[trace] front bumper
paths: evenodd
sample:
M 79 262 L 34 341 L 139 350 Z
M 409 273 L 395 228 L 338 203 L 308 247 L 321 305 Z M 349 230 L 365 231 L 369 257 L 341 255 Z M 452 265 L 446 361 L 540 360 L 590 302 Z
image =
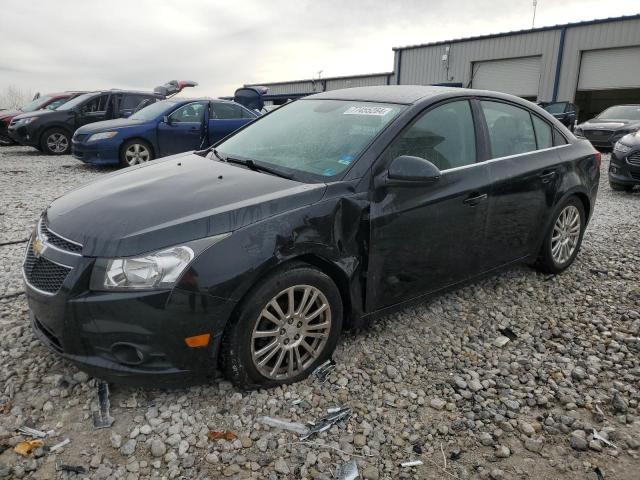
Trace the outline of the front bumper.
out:
M 72 153 L 73 157 L 85 163 L 96 165 L 119 165 L 119 153 L 121 142 L 118 140 L 111 140 L 91 142 L 78 142 L 75 137 L 72 140 Z
M 623 185 L 640 185 L 640 150 L 631 151 L 623 155 L 614 150 L 611 155 L 608 173 L 609 179 L 612 182 Z M 639 159 L 637 160 L 631 158 L 632 154 Z
M 88 287 L 94 259 L 70 254 L 54 248 L 46 248 L 41 255 L 45 260 L 69 267 L 69 271 L 57 290 L 38 276 L 38 285 L 49 290 L 45 291 L 31 284 L 29 276 L 25 273 L 25 287 L 33 329 L 38 339 L 55 353 L 72 362 L 80 369 L 107 381 L 147 387 L 170 387 L 196 383 L 216 373 L 218 352 L 223 329 L 236 303 L 200 292 L 176 288 L 172 290 L 128 292 L 92 292 Z M 207 347 L 191 348 L 186 345 L 184 338 L 209 333 L 211 339 Z
M 9 125 L 7 132 L 9 137 L 15 142 L 25 146 L 39 147 L 39 139 L 34 130 L 26 126 L 19 126 Z

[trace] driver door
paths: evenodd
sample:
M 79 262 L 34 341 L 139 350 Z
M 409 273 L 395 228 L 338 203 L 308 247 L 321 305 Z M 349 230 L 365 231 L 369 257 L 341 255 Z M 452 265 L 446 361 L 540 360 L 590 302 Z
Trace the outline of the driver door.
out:
M 165 156 L 198 149 L 203 145 L 204 140 L 206 114 L 208 109 L 208 102 L 193 102 L 182 106 L 175 110 L 167 118 L 168 121 L 161 120 L 157 127 L 158 135 L 158 143 L 161 156 Z
M 479 274 L 482 267 L 479 260 L 484 248 L 490 182 L 486 163 L 476 163 L 479 155 L 475 124 L 470 101 L 465 99 L 438 105 L 421 114 L 392 142 L 376 165 L 376 176 L 385 174 L 391 161 L 401 155 L 410 155 L 427 159 L 441 170 L 441 177 L 433 183 L 410 185 L 381 185 L 372 192 L 369 272 L 367 278 L 367 311 L 373 311 L 438 290 Z
M 105 94 L 97 95 L 84 103 L 80 108 L 80 112 L 77 117 L 78 127 L 88 124 L 109 119 L 110 118 L 109 114 L 113 111 L 112 104 L 112 94 Z

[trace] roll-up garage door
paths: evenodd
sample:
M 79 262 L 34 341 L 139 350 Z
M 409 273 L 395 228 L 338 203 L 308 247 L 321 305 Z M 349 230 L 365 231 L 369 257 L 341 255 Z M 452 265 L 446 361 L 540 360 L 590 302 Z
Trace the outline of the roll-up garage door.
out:
M 582 55 L 578 86 L 578 90 L 604 90 L 620 88 L 640 88 L 640 47 L 630 47 L 628 48 L 620 48 L 600 50 L 584 51 Z
M 524 97 L 538 97 L 540 78 L 540 56 L 507 59 L 477 62 L 473 62 L 473 75 L 472 84 L 473 88 L 491 90 L 512 94 Z

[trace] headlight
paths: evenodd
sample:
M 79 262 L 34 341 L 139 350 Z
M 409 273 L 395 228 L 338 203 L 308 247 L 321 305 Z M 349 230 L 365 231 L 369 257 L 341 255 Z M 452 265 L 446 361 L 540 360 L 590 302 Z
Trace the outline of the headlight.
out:
M 632 148 L 632 147 L 625 145 L 619 142 L 617 142 L 614 146 L 614 150 L 619 153 L 624 154 L 628 153 Z
M 27 125 L 37 120 L 39 118 L 37 117 L 27 117 L 29 118 L 19 119 L 17 120 L 16 124 L 21 126 L 23 125 Z
M 181 245 L 136 257 L 114 258 L 110 259 L 104 258 L 97 259 L 92 273 L 89 287 L 94 291 L 169 288 L 175 284 L 197 254 L 228 237 L 231 233 L 226 233 L 190 242 L 186 245 Z
M 89 137 L 87 141 L 90 142 L 94 141 L 107 139 L 115 137 L 118 133 L 117 131 L 111 131 L 109 132 L 105 132 L 93 134 Z

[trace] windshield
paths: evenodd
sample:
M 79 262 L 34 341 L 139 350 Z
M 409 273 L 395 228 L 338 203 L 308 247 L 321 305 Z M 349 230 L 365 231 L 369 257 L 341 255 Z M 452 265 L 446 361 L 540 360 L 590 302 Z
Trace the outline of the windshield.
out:
M 565 108 L 566 104 L 562 102 L 560 103 L 552 103 L 544 107 L 545 108 L 543 109 L 552 114 L 563 113 L 564 113 Z
M 63 104 L 56 109 L 59 110 L 68 110 L 72 109 L 87 100 L 90 99 L 96 95 L 96 93 L 88 93 L 79 96 Z
M 364 149 L 405 107 L 400 105 L 363 102 L 331 100 L 299 100 L 276 110 L 236 134 L 218 146 L 216 150 L 224 156 L 241 159 L 250 159 L 276 168 L 280 167 L 317 177 L 333 177 L 343 172 L 350 164 L 354 162 Z
M 640 105 L 622 105 L 608 108 L 595 118 L 601 119 L 638 120 L 640 120 Z
M 129 117 L 132 120 L 149 121 L 154 119 L 172 110 L 177 104 L 176 102 L 166 101 L 161 101 L 152 104 L 140 110 L 134 114 Z
M 31 112 L 39 109 L 53 97 L 50 96 L 41 96 L 24 106 L 20 108 L 21 111 L 26 112 Z

